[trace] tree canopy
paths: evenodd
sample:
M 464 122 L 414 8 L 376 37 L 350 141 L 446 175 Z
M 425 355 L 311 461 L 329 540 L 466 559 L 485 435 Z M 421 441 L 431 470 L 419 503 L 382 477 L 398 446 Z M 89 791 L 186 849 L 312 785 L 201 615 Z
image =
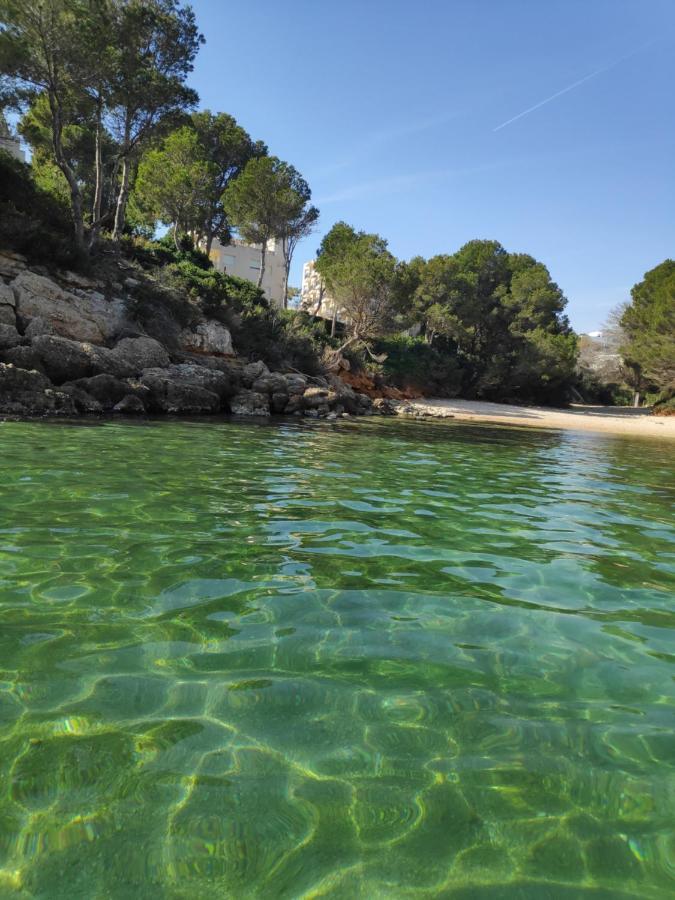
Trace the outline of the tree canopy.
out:
M 228 184 L 222 196 L 223 207 L 228 219 L 245 241 L 261 246 L 261 264 L 258 281 L 260 288 L 264 275 L 268 243 L 275 238 L 282 242 L 292 235 L 308 210 L 311 192 L 307 183 L 293 166 L 275 156 L 255 158 L 249 161 L 239 176 Z
M 631 291 L 632 303 L 626 308 L 620 322 L 627 336 L 623 350 L 625 357 L 640 367 L 644 376 L 662 391 L 675 391 L 675 260 L 669 259 L 647 272 L 642 281 L 636 284 Z
M 386 241 L 378 235 L 357 231 L 344 222 L 338 222 L 323 239 L 317 256 L 316 269 L 324 281 L 336 305 L 340 309 L 352 335 L 345 346 L 360 342 L 365 343 L 385 333 L 392 328 L 394 315 L 393 294 L 397 265 L 395 257 L 389 252 Z

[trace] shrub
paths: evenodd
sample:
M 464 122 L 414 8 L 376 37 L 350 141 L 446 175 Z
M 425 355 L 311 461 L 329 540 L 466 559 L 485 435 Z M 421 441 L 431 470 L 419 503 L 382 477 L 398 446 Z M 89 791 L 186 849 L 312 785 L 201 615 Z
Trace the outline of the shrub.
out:
M 455 396 L 460 392 L 462 381 L 462 371 L 456 356 L 447 348 L 428 344 L 423 338 L 406 335 L 399 335 L 378 341 L 374 349 L 377 354 L 386 353 L 388 358 L 376 367 L 378 372 L 398 388 L 412 388 L 429 395 L 450 397 Z

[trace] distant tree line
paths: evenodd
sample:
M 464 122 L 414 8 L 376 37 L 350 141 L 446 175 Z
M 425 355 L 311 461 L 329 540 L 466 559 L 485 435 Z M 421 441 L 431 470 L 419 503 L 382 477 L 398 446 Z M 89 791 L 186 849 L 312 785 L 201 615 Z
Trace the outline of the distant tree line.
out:
M 377 340 L 405 331 L 426 347 L 429 358 L 445 357 L 455 363 L 451 386 L 457 394 L 495 399 L 524 397 L 546 401 L 563 400 L 575 378 L 577 339 L 564 313 L 566 299 L 544 265 L 528 255 L 509 253 L 496 241 L 473 240 L 453 254 L 401 262 L 393 258 L 383 237 L 358 231 L 341 221 L 326 235 L 318 251 L 316 268 L 349 327 L 342 351 L 355 346 L 376 346 Z

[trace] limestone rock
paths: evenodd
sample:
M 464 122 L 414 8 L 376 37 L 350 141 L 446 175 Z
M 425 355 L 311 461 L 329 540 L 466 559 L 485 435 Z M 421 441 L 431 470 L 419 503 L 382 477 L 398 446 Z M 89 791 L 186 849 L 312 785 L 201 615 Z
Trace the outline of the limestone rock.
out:
M 64 385 L 64 389 L 71 386 L 84 391 L 98 401 L 105 410 L 111 409 L 130 392 L 129 384 L 109 374 L 99 374 L 92 377 L 80 379 L 69 385 Z
M 10 286 L 1 281 L 0 282 L 0 305 L 4 305 L 11 306 L 13 309 L 16 305 L 16 300 L 14 292 Z
M 163 368 L 169 365 L 170 359 L 166 350 L 159 342 L 149 337 L 138 337 L 134 338 L 126 338 L 118 342 L 111 352 L 113 361 L 114 374 L 125 377 L 138 376 L 144 369 L 155 368 Z
M 25 257 L 20 254 L 9 251 L 4 251 L 0 253 L 0 275 L 11 278 L 15 277 L 26 269 L 26 265 L 27 261 Z
M 114 407 L 114 412 L 129 415 L 142 415 L 146 412 L 145 407 L 141 399 L 137 396 L 133 394 L 126 394 Z
M 25 337 L 31 340 L 35 337 L 44 334 L 56 334 L 54 328 L 50 322 L 39 316 L 37 316 L 30 320 L 30 321 L 24 332 Z
M 0 394 L 18 394 L 36 392 L 42 392 L 51 387 L 49 380 L 42 374 L 35 371 L 21 369 L 9 364 L 0 363 Z
M 245 387 L 250 388 L 255 381 L 264 375 L 269 374 L 269 370 L 263 361 L 257 361 L 244 366 L 242 373 L 242 382 Z
M 15 326 L 10 324 L 0 324 L 0 350 L 7 350 L 17 346 L 21 343 L 21 338 Z
M 25 271 L 19 273 L 12 283 L 16 299 L 17 314 L 25 322 L 36 317 L 41 317 L 50 323 L 57 334 L 70 339 L 100 344 L 112 338 L 124 325 L 126 321 L 124 301 L 120 298 L 109 301 L 100 293 L 95 291 L 65 290 L 50 278 Z
M 32 341 L 32 347 L 39 357 L 42 366 L 49 377 L 57 384 L 82 378 L 93 374 L 94 368 L 92 357 L 87 345 L 55 335 L 39 335 Z
M 181 332 L 179 343 L 184 350 L 213 354 L 229 355 L 234 353 L 230 331 L 221 323 L 215 320 L 207 320 L 207 321 L 185 329 Z
M 271 411 L 276 414 L 281 414 L 285 412 L 289 401 L 289 397 L 287 393 L 283 392 L 275 392 L 271 394 L 270 403 Z
M 59 393 L 69 396 L 72 400 L 76 411 L 81 414 L 99 414 L 103 412 L 103 408 L 100 402 L 83 390 L 73 385 L 64 385 L 59 388 Z
M 287 382 L 282 374 L 274 372 L 268 372 L 263 374 L 252 383 L 251 388 L 254 392 L 263 394 L 284 393 L 288 393 Z
M 175 380 L 167 370 L 159 369 L 145 370 L 141 378 L 141 384 L 147 388 L 149 392 L 150 407 L 163 412 L 196 414 L 217 412 L 222 405 L 219 396 L 211 391 L 183 380 Z
M 371 402 L 373 411 L 381 415 L 390 416 L 396 415 L 398 405 L 397 401 L 385 398 L 377 398 Z
M 296 394 L 302 394 L 306 388 L 307 384 L 307 377 L 301 374 L 289 373 L 283 375 L 289 397 Z
M 66 394 L 53 390 L 47 378 L 39 372 L 20 369 L 10 364 L 0 364 L 0 413 L 7 415 L 76 415 L 76 409 L 72 399 Z
M 165 368 L 150 368 L 143 371 L 140 382 L 145 384 L 148 378 L 168 379 L 177 384 L 204 389 L 217 395 L 221 399 L 229 396 L 234 392 L 231 387 L 231 383 L 227 375 L 217 370 L 193 364 L 182 363 L 170 365 Z
M 19 368 L 30 370 L 36 370 L 44 374 L 43 367 L 39 356 L 33 347 L 19 345 L 7 350 L 0 352 L 0 358 L 2 362 L 10 363 Z
M 230 402 L 230 407 L 232 414 L 238 415 L 257 416 L 269 416 L 270 412 L 269 400 L 267 396 L 250 390 L 242 390 L 233 397 Z
M 8 304 L 0 304 L 0 324 L 10 325 L 16 328 L 16 316 L 14 307 Z
M 323 407 L 328 407 L 338 399 L 338 395 L 334 391 L 321 387 L 310 387 L 305 390 L 302 399 L 302 404 L 305 409 L 313 409 Z

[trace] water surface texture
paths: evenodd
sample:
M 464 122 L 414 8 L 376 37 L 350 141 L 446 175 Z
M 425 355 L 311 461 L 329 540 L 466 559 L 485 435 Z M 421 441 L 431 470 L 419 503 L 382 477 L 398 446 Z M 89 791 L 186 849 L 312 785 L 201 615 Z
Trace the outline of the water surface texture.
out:
M 675 894 L 675 683 L 675 463 L 669 445 L 579 434 L 377 421 L 328 423 L 0 424 L 0 898 L 171 898 L 454 898 L 458 900 L 670 898 Z

